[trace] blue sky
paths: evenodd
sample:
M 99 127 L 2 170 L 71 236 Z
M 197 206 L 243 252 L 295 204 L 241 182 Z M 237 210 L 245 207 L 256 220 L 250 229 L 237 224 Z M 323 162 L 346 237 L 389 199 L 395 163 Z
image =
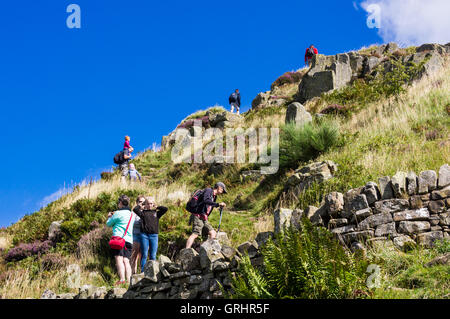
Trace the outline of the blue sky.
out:
M 303 67 L 304 49 L 313 42 L 321 53 L 328 55 L 360 48 L 365 45 L 384 42 L 377 29 L 369 29 L 366 25 L 367 14 L 356 1 L 233 1 L 182 1 L 50 0 L 30 1 L 16 0 L 4 3 L 0 12 L 0 80 L 1 134 L 4 158 L 0 183 L 0 226 L 8 226 L 23 216 L 39 209 L 43 201 L 63 187 L 90 177 L 98 178 L 100 172 L 111 167 L 113 155 L 122 148 L 124 135 L 131 135 L 131 143 L 139 152 L 158 142 L 189 114 L 216 104 L 227 105 L 228 95 L 236 88 L 240 88 L 244 112 L 250 107 L 252 99 L 260 92 L 270 89 L 270 85 L 281 73 Z M 69 29 L 66 25 L 66 8 L 73 2 L 81 7 L 81 29 Z

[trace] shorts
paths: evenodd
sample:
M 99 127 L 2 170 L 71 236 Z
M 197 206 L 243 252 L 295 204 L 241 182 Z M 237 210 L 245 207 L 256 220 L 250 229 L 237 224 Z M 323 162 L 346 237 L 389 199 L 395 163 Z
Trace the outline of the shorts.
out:
M 198 217 L 194 215 L 191 215 L 191 221 L 193 225 L 192 232 L 193 234 L 197 234 L 198 236 L 202 236 L 202 231 L 205 227 L 206 228 L 208 233 L 213 230 L 215 230 L 213 228 L 208 221 L 204 221 L 202 220 Z
M 126 241 L 125 246 L 122 250 L 111 249 L 113 257 L 118 256 L 119 256 L 130 259 L 131 258 L 132 250 L 132 244 Z
M 232 107 L 235 107 L 237 111 L 238 110 L 240 109 L 240 108 L 238 104 L 234 102 L 230 103 L 231 108 Z

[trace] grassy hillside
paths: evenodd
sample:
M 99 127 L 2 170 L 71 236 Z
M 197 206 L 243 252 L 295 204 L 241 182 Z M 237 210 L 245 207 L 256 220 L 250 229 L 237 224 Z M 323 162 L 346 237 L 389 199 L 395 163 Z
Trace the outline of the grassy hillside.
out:
M 114 211 L 118 195 L 126 194 L 134 201 L 139 194 L 155 196 L 157 203 L 169 206 L 169 212 L 161 219 L 159 253 L 172 257 L 177 250 L 183 247 L 190 232 L 188 224 L 189 214 L 183 209 L 191 191 L 208 186 L 220 180 L 227 185 L 229 192 L 222 199 L 228 206 L 223 218 L 221 229 L 227 232 L 233 246 L 254 238 L 257 233 L 273 229 L 273 208 L 278 203 L 286 181 L 296 168 L 310 161 L 331 160 L 338 164 L 338 171 L 335 177 L 321 184 L 317 184 L 302 193 L 297 200 L 281 201 L 282 207 L 295 207 L 318 206 L 324 195 L 332 191 L 344 192 L 386 175 L 391 176 L 400 170 L 418 172 L 429 169 L 438 170 L 440 166 L 450 161 L 450 68 L 447 60 L 445 67 L 433 76 L 413 83 L 395 94 L 375 96 L 362 100 L 366 93 L 363 87 L 353 87 L 351 96 L 345 88 L 309 101 L 304 106 L 313 114 L 318 113 L 337 101 L 344 102 L 342 108 L 313 121 L 312 129 L 327 125 L 338 129 L 338 138 L 325 149 L 307 155 L 281 168 L 277 174 L 265 177 L 259 181 L 242 181 L 240 172 L 258 167 L 253 164 L 240 164 L 226 165 L 220 176 L 209 175 L 207 164 L 174 164 L 171 160 L 171 150 L 149 151 L 140 154 L 132 161 L 144 176 L 143 183 L 121 183 L 117 171 L 111 178 L 78 188 L 37 212 L 26 216 L 14 225 L 0 231 L 0 298 L 38 298 L 46 288 L 60 292 L 77 292 L 66 284 L 71 274 L 66 271 L 67 265 L 76 264 L 80 267 L 82 284 L 110 286 L 117 280 L 113 259 L 109 257 L 107 243 L 111 231 L 103 228 L 109 211 Z M 450 267 L 424 268 L 424 264 L 440 253 L 449 251 L 448 244 L 429 251 L 419 250 L 408 253 L 392 252 L 391 248 L 379 248 L 370 252 L 370 258 L 379 260 L 383 266 L 384 284 L 372 297 L 448 297 Z M 243 114 L 243 127 L 281 127 L 283 132 L 286 104 L 253 110 Z M 55 247 L 46 245 L 48 229 L 51 223 L 62 219 L 63 236 Z M 297 84 L 278 80 L 274 82 L 278 95 L 285 95 L 287 102 L 295 99 Z M 187 117 L 186 120 L 204 116 L 207 112 L 201 111 Z M 218 225 L 219 214 L 214 213 L 210 219 L 212 225 Z M 312 133 L 302 133 L 307 137 Z

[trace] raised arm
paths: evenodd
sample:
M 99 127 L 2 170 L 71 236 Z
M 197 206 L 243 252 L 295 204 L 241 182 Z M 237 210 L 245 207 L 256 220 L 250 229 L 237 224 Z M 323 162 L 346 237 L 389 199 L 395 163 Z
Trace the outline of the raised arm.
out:
M 164 206 L 158 206 L 156 209 L 157 213 L 157 217 L 159 218 L 163 216 L 168 210 L 168 208 Z

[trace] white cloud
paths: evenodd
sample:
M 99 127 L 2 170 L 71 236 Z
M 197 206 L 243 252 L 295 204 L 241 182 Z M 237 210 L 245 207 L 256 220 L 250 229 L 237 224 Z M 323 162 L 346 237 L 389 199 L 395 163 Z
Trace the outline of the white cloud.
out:
M 384 42 L 396 42 L 402 46 L 417 45 L 425 43 L 438 43 L 445 44 L 450 41 L 450 21 L 449 17 L 450 11 L 450 0 L 368 0 L 361 3 L 361 7 L 365 9 L 371 4 L 378 4 L 381 9 L 381 26 L 379 30 L 379 34 L 382 38 Z
M 64 186 L 53 193 L 43 198 L 41 202 L 40 201 L 40 206 L 43 207 L 47 206 L 50 203 L 54 201 L 55 201 L 71 191 L 69 188 L 67 188 Z

